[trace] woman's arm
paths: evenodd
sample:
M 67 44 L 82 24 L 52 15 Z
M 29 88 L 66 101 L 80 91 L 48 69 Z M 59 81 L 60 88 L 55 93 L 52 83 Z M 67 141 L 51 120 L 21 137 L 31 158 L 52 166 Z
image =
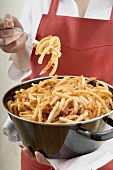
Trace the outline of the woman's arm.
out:
M 29 72 L 30 68 L 30 58 L 32 50 L 32 44 L 30 40 L 24 35 L 21 34 L 12 29 L 13 27 L 17 27 L 27 32 L 27 33 L 31 33 L 31 27 L 32 23 L 31 18 L 31 11 L 32 7 L 31 4 L 31 0 L 28 1 L 26 0 L 24 4 L 24 5 L 20 21 L 15 17 L 9 14 L 5 15 L 3 20 L 4 21 L 0 22 L 0 49 L 7 53 L 11 53 L 10 58 L 11 61 L 12 59 L 12 63 L 9 67 L 8 70 L 8 74 L 9 78 L 14 79 L 12 80 L 20 81 L 31 72 Z M 26 9 L 27 7 L 27 11 Z
M 11 28 L 16 27 L 17 27 L 23 30 L 23 28 L 21 24 L 18 20 L 18 19 L 13 16 L 9 14 L 6 14 L 2 22 L 0 24 L 0 47 L 4 52 L 8 53 L 12 53 L 11 57 L 16 67 L 22 71 L 28 71 L 30 68 L 30 57 L 29 52 L 26 47 L 26 43 L 27 37 L 25 35 L 21 35 L 21 34 L 16 32 L 16 31 Z M 25 56 L 27 57 L 24 57 Z
M 23 72 L 25 72 L 29 70 L 30 68 L 30 51 L 26 46 L 25 48 L 21 50 L 16 53 L 12 53 L 11 56 L 11 58 L 16 68 L 22 71 Z

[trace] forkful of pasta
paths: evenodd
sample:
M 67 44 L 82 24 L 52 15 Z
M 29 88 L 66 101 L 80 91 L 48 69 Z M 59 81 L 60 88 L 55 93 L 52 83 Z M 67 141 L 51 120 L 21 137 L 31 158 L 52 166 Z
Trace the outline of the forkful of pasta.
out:
M 46 54 L 51 54 L 51 57 L 49 61 L 48 62 L 48 63 L 45 68 L 41 71 L 40 75 L 45 73 L 51 66 L 52 68 L 52 69 L 50 73 L 49 72 L 49 76 L 53 76 L 55 73 L 57 69 L 58 65 L 58 60 L 61 56 L 61 51 L 60 53 L 61 47 L 61 43 L 59 37 L 50 35 L 51 36 L 48 36 L 44 38 L 35 46 L 34 46 L 36 49 L 35 53 L 36 55 L 40 55 L 39 60 L 38 58 L 38 63 L 41 64 L 42 64 L 44 58 Z

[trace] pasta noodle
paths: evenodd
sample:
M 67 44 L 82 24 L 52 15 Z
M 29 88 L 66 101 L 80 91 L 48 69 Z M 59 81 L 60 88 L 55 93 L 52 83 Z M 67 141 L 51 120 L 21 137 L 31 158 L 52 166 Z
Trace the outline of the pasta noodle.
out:
M 79 122 L 95 118 L 101 116 L 102 116 L 110 112 L 113 108 L 113 95 L 109 90 L 108 86 L 105 82 L 99 81 L 95 81 L 95 78 L 90 78 L 86 80 L 84 76 L 72 77 L 68 76 L 64 76 L 64 78 L 60 79 L 59 79 L 57 75 L 51 78 L 41 81 L 37 84 L 32 83 L 32 86 L 26 89 L 21 89 L 15 92 L 14 99 L 8 101 L 7 103 L 7 107 L 10 112 L 24 119 L 41 122 L 46 123 L 66 123 Z M 91 85 L 92 80 L 93 81 L 97 82 L 95 86 Z
M 53 67 L 49 75 L 49 76 L 53 76 L 55 73 L 57 69 L 58 65 L 58 58 L 62 57 L 61 56 L 61 51 L 60 53 L 61 46 L 60 39 L 56 36 L 50 36 L 43 38 L 39 43 L 38 45 L 34 45 L 34 46 L 36 49 L 35 54 L 37 55 L 39 54 L 40 56 L 38 60 L 38 63 L 41 64 L 42 64 L 44 58 L 46 54 L 51 54 L 51 58 L 47 65 L 46 66 L 41 72 L 40 75 L 44 73 L 51 67 Z

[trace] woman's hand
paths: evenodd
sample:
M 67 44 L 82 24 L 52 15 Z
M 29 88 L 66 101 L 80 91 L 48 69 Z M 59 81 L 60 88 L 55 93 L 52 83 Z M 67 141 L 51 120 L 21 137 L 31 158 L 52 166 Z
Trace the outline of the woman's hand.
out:
M 25 154 L 30 158 L 36 160 L 41 164 L 48 165 L 46 166 L 51 166 L 51 165 L 41 153 L 37 151 L 35 152 L 35 156 L 27 147 L 23 147 L 20 143 L 19 146 L 20 147 L 21 147 Z
M 18 20 L 18 19 L 13 16 L 9 14 L 6 14 L 4 18 L 3 17 L 3 21 L 0 21 L 0 47 L 4 52 L 9 53 L 15 53 L 25 48 L 25 43 L 27 39 L 28 38 L 24 35 L 23 35 L 12 29 L 13 27 L 17 27 L 23 30 L 23 28 L 21 24 Z

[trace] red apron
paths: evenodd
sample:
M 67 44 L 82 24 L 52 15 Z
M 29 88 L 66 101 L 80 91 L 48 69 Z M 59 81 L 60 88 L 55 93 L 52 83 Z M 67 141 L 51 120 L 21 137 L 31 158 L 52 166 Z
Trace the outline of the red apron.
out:
M 113 55 L 112 57 L 113 49 L 113 12 L 112 12 L 110 20 L 101 20 L 93 19 L 81 18 L 66 16 L 60 16 L 56 15 L 57 7 L 58 9 L 59 0 L 52 0 L 49 12 L 47 15 L 43 15 L 36 35 L 36 39 L 39 40 L 49 35 L 55 35 L 59 37 L 61 41 L 61 49 L 62 55 L 59 61 L 58 68 L 56 72 L 57 75 L 74 75 L 78 76 L 83 75 L 87 77 L 97 77 L 97 79 L 102 80 L 112 85 L 113 85 L 113 71 L 112 67 L 113 63 Z M 47 64 L 49 60 L 50 56 L 46 55 L 42 65 L 38 65 L 38 57 L 40 56 L 35 55 L 35 49 L 33 49 L 31 57 L 31 68 L 32 72 L 31 75 L 24 79 L 23 81 L 40 77 L 44 77 L 49 75 L 50 69 L 47 72 L 40 76 L 38 75 L 41 71 Z M 26 161 L 22 160 L 22 170 L 36 170 L 32 166 L 33 162 L 29 160 L 27 169 L 26 168 L 27 164 Z M 42 165 L 42 169 L 37 162 L 37 170 L 45 169 Z M 23 157 L 25 157 L 25 153 L 24 155 Z M 106 170 L 108 170 L 108 166 L 107 168 Z

